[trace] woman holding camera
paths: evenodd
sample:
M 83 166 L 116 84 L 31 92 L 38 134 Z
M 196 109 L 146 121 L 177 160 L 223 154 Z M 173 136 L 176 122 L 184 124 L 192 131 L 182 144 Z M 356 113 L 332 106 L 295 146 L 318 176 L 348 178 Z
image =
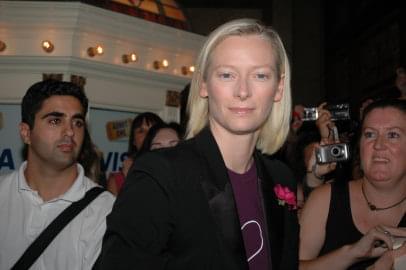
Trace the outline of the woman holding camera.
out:
M 365 110 L 361 127 L 360 150 L 361 163 L 364 174 L 361 179 L 345 182 L 337 181 L 331 184 L 323 185 L 312 192 L 303 209 L 300 220 L 301 227 L 300 238 L 300 269 L 392 269 L 396 257 L 406 256 L 406 243 L 400 244 L 406 233 L 406 100 L 382 100 L 370 104 Z
M 317 126 L 318 133 L 318 137 L 320 142 L 313 141 L 303 148 L 303 153 L 304 161 L 306 168 L 306 174 L 303 183 L 306 198 L 312 190 L 326 182 L 325 176 L 336 169 L 337 164 L 336 162 L 332 162 L 321 164 L 316 163 L 316 148 L 331 144 L 340 143 L 339 139 L 335 137 L 334 131 L 336 127 L 331 115 L 330 111 L 325 108 L 328 103 L 324 102 L 317 107 L 318 115 L 317 119 L 315 122 L 315 129 Z M 303 142 L 298 142 L 299 146 Z M 310 134 L 310 132 L 305 132 L 304 133 Z

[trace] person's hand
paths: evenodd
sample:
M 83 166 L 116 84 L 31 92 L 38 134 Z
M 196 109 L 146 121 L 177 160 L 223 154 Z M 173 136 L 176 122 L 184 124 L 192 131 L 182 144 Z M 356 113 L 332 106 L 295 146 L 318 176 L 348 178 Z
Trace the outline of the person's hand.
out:
M 397 246 L 397 239 L 401 239 L 406 238 L 406 228 L 393 228 L 385 227 L 385 229 L 388 233 L 387 234 L 391 237 L 392 243 L 394 249 L 386 251 L 373 265 L 368 268 L 368 270 L 392 270 L 397 259 L 404 256 L 404 262 L 401 263 L 406 263 L 406 241 L 401 246 Z
M 323 164 L 317 164 L 316 161 L 316 154 L 315 152 L 317 148 L 326 144 L 323 142 L 318 143 L 320 144 L 315 144 L 315 146 L 313 149 L 310 160 L 309 161 L 306 165 L 307 165 L 307 171 L 312 171 L 315 175 L 315 176 L 320 178 L 321 177 L 335 170 L 336 168 L 337 163 L 335 162 Z
M 297 105 L 295 105 L 292 114 L 292 119 L 291 128 L 294 132 L 298 132 L 296 131 L 299 130 L 303 123 L 302 119 L 304 115 L 304 106 L 299 104 Z
M 366 269 L 369 270 L 390 270 L 394 269 L 394 267 L 396 259 L 402 257 L 406 258 L 406 244 L 405 242 L 401 247 L 395 250 L 391 250 L 384 253 L 373 265 Z M 402 269 L 406 269 L 404 268 L 397 268 L 394 270 Z M 404 262 L 401 266 L 403 267 Z M 406 263 L 406 259 L 404 260 Z
M 307 163 L 306 165 L 307 167 L 307 172 L 312 174 L 311 175 L 315 177 L 307 177 L 307 182 L 308 186 L 313 188 L 318 186 L 325 182 L 323 180 L 325 175 L 336 169 L 337 163 L 335 162 L 323 164 L 317 164 L 316 161 L 316 155 L 315 151 L 319 146 L 324 144 L 323 142 L 319 144 L 315 144 L 315 146 L 312 151 L 311 157 Z
M 323 142 L 328 143 L 335 143 L 333 134 L 332 130 L 335 126 L 335 124 L 331 119 L 331 113 L 324 107 L 328 104 L 325 102 L 320 105 L 319 105 L 317 109 L 318 113 L 318 117 L 315 124 L 319 130 L 319 132 Z
M 358 262 L 366 259 L 380 257 L 387 252 L 392 250 L 393 240 L 391 235 L 397 228 L 391 228 L 384 226 L 378 226 L 368 231 L 361 239 L 350 246 L 350 252 Z M 381 267 L 378 265 L 386 265 L 389 258 L 383 257 L 381 261 L 377 265 L 377 267 Z M 384 256 L 389 256 L 388 254 Z

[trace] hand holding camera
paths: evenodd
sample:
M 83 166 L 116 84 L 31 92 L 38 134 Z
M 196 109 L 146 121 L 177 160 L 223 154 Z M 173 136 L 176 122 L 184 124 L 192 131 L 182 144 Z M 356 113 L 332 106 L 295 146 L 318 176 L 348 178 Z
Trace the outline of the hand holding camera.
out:
M 327 103 L 322 103 L 317 109 L 319 113 L 318 119 L 316 121 L 316 125 L 318 128 L 324 145 L 316 149 L 316 160 L 317 164 L 324 164 L 345 161 L 349 159 L 350 155 L 349 149 L 348 145 L 344 143 L 340 143 L 340 141 L 337 128 L 333 120 L 342 117 L 339 119 L 347 119 L 349 116 L 349 108 L 348 104 L 344 104 L 334 105 L 327 106 Z M 331 112 L 324 107 L 332 108 L 336 110 L 336 111 Z M 343 109 L 344 111 L 336 109 L 338 108 Z M 332 116 L 335 115 L 335 118 Z
M 316 148 L 315 155 L 316 153 L 316 162 L 319 164 L 323 164 L 335 162 L 345 161 L 349 159 L 349 148 L 347 144 L 343 143 L 339 143 L 335 144 L 330 144 L 322 146 L 323 147 Z
M 310 188 L 314 188 L 324 183 L 324 176 L 333 171 L 336 169 L 336 162 L 321 164 L 317 163 L 316 160 L 316 149 L 317 149 L 324 146 L 320 146 L 320 144 L 316 144 L 313 149 L 313 151 L 311 157 L 306 165 L 307 165 L 307 173 L 306 180 L 307 184 Z
M 319 131 L 321 137 L 324 143 L 329 144 L 338 142 L 338 134 L 336 138 L 335 136 L 337 134 L 332 134 L 332 130 L 336 127 L 335 124 L 332 119 L 332 116 L 329 110 L 325 109 L 327 103 L 324 102 L 317 108 L 318 116 L 315 123 Z
M 350 108 L 348 103 L 338 104 L 328 104 L 325 102 L 318 107 L 310 107 L 304 108 L 304 116 L 302 120 L 303 121 L 316 121 L 319 117 L 321 114 L 320 109 L 324 109 L 330 112 L 330 116 L 332 121 L 345 120 L 349 120 L 350 118 Z

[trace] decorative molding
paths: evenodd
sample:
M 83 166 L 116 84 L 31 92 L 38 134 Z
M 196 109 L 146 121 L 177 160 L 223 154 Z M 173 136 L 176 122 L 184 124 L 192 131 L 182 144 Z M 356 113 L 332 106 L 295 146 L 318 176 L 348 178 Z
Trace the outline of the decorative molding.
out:
M 63 74 L 59 73 L 43 73 L 42 75 L 42 79 L 43 81 L 46 80 L 50 79 L 60 81 L 64 80 L 63 79 Z
M 85 89 L 92 106 L 107 109 L 133 112 L 150 111 L 159 113 L 164 119 L 172 117 L 173 112 L 165 109 L 166 89 L 181 90 L 191 79 L 191 74 L 184 75 L 181 71 L 182 66 L 194 65 L 195 59 L 205 37 L 181 30 L 78 2 L 46 1 L 0 1 L 0 28 L 1 40 L 7 44 L 7 49 L 0 54 L 0 75 L 5 91 L 0 92 L 0 103 L 20 103 L 20 99 L 29 85 L 41 79 L 43 73 L 62 74 L 67 81 L 72 75 L 87 79 Z M 87 48 L 101 44 L 105 53 L 92 58 L 87 55 Z M 134 51 L 138 57 L 137 61 L 129 65 L 122 62 L 122 54 Z M 172 64 L 166 69 L 154 70 L 153 61 L 165 58 Z M 46 53 L 41 46 L 42 40 L 48 40 L 55 45 L 53 52 Z
M 9 73 L 29 72 L 30 73 L 68 73 L 87 77 L 91 76 L 95 77 L 108 78 L 114 80 L 124 81 L 132 83 L 136 82 L 144 84 L 150 84 L 166 86 L 169 84 L 178 84 L 183 85 L 187 84 L 190 80 L 189 78 L 172 75 L 164 73 L 152 72 L 136 67 L 127 68 L 126 66 L 116 65 L 79 58 L 63 57 L 49 57 L 27 56 L 0 56 L 0 72 L 4 74 Z
M 185 65 L 193 65 L 198 51 L 204 40 L 203 36 L 133 17 L 78 2 L 0 1 L 0 23 L 5 30 L 1 38 L 7 40 L 9 49 L 1 55 L 34 56 L 52 57 L 57 56 L 67 56 L 88 59 L 86 52 L 87 48 L 96 44 L 102 44 L 105 49 L 104 55 L 91 61 L 108 63 L 116 65 L 124 65 L 121 60 L 122 54 L 134 50 L 139 56 L 139 60 L 136 66 L 151 72 L 168 73 L 180 77 L 187 77 L 181 73 L 181 67 Z M 163 71 L 156 71 L 151 69 L 153 61 L 160 58 L 166 58 L 173 64 L 170 69 Z M 39 46 L 39 42 L 46 39 L 52 41 L 55 45 L 55 51 L 45 56 L 43 51 Z

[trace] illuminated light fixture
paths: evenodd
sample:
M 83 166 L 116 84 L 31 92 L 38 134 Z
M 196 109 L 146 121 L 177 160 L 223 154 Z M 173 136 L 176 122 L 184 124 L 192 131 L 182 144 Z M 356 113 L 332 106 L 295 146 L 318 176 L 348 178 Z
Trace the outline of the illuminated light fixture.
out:
M 123 54 L 122 57 L 122 62 L 126 64 L 128 64 L 130 62 L 135 62 L 139 59 L 138 58 L 137 54 L 133 53 L 129 53 L 131 54 Z
M 54 50 L 54 46 L 52 42 L 48 40 L 43 40 L 45 41 L 42 41 L 41 45 L 44 51 L 48 53 L 50 53 Z
M 95 46 L 97 47 L 89 47 L 87 50 L 87 54 L 91 57 L 93 57 L 97 55 L 102 55 L 104 51 L 103 47 L 99 45 Z
M 6 48 L 7 47 L 5 42 L 4 42 L 0 40 L 0 52 L 3 52 Z
M 191 74 L 195 72 L 195 67 L 193 66 L 182 66 L 181 71 L 183 75 L 186 75 Z
M 164 59 L 161 61 L 154 61 L 153 63 L 153 67 L 156 69 L 160 69 L 164 68 L 163 69 L 168 67 L 169 65 L 169 64 L 168 60 Z

